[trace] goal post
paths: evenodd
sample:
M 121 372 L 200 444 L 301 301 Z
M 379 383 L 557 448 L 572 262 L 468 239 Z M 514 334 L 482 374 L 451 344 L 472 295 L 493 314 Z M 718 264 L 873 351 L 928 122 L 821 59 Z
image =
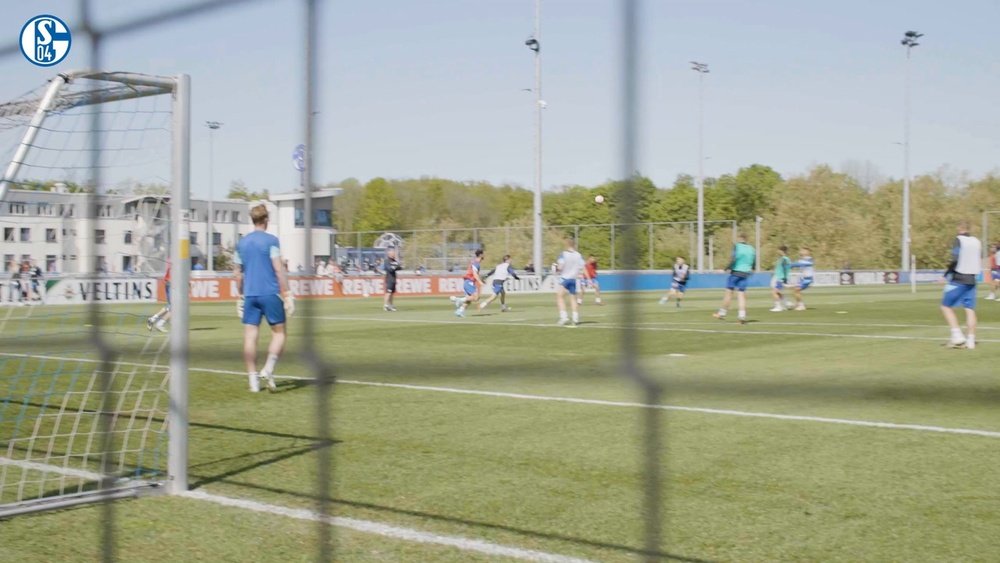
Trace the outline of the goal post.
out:
M 142 315 L 119 312 L 90 299 L 86 308 L 102 317 L 93 332 L 79 328 L 88 313 L 53 313 L 45 307 L 0 310 L 0 517 L 162 490 L 176 494 L 188 489 L 188 386 L 190 246 L 190 76 L 165 77 L 125 72 L 78 71 L 58 74 L 45 85 L 0 106 L 0 159 L 0 205 L 13 216 L 4 224 L 59 225 L 61 220 L 63 242 L 79 233 L 81 275 L 97 276 L 95 228 L 104 229 L 98 208 L 107 202 L 109 181 L 140 186 L 142 177 L 165 183 L 165 193 L 154 199 L 169 206 L 169 216 L 142 221 L 135 211 L 137 229 L 157 229 L 157 240 L 165 239 L 161 258 L 140 256 L 146 262 L 171 262 L 171 329 L 167 339 L 148 331 Z M 86 194 L 75 200 L 84 206 L 75 213 L 68 203 L 52 220 L 42 216 L 42 203 L 20 204 L 34 193 L 69 184 Z M 114 359 L 93 354 L 102 340 L 111 345 Z

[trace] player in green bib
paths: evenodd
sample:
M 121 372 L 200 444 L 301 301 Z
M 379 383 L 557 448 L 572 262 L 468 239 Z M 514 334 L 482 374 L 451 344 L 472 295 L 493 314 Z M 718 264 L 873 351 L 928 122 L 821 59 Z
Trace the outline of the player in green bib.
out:
M 756 259 L 755 249 L 747 243 L 746 235 L 738 235 L 737 242 L 734 246 L 731 262 L 726 269 L 730 274 L 727 280 L 726 289 L 722 305 L 718 311 L 712 315 L 717 319 L 724 320 L 731 302 L 733 293 L 737 292 L 738 308 L 738 319 L 741 325 L 746 323 L 746 298 L 745 293 L 750 276 L 754 270 Z
M 787 246 L 783 245 L 779 247 L 779 257 L 775 264 L 774 273 L 771 282 L 772 293 L 774 300 L 774 306 L 769 312 L 782 312 L 786 310 L 786 306 L 783 299 L 783 289 L 788 283 L 791 270 L 791 261 L 787 254 Z

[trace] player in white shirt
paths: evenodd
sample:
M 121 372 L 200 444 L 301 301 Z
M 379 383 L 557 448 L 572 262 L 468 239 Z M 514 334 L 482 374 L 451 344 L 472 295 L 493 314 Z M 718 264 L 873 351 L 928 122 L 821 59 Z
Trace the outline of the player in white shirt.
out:
M 556 289 L 557 305 L 559 312 L 559 325 L 564 326 L 569 324 L 570 318 L 567 314 L 567 307 L 565 301 L 567 297 L 570 303 L 570 308 L 572 312 L 572 326 L 579 325 L 579 317 L 578 304 L 575 298 L 577 291 L 577 279 L 585 266 L 584 257 L 576 250 L 572 240 L 566 240 L 566 250 L 561 253 L 557 262 L 559 273 L 559 283 Z
M 516 280 L 520 279 L 510 264 L 511 256 L 505 255 L 502 262 L 498 264 L 492 271 L 482 277 L 487 280 L 492 275 L 492 285 L 493 295 L 485 302 L 478 305 L 480 312 L 499 297 L 501 302 L 501 313 L 511 310 L 506 304 L 506 298 L 505 283 L 507 279 L 512 278 Z
M 941 303 L 941 310 L 951 330 L 951 336 L 948 345 L 953 348 L 961 348 L 974 349 L 977 318 L 975 310 L 977 277 L 982 271 L 981 251 L 982 245 L 978 238 L 969 235 L 969 223 L 962 221 L 958 226 L 958 234 L 952 247 L 952 259 L 944 276 L 945 287 Z M 963 306 L 965 311 L 967 334 L 963 334 L 953 307 Z

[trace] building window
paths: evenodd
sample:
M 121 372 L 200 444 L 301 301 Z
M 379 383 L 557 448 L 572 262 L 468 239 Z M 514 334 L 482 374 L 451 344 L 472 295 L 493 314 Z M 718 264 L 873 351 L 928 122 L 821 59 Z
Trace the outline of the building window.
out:
M 197 245 L 198 243 L 198 233 L 196 232 L 190 232 L 189 234 L 190 244 L 193 245 Z
M 104 217 L 106 218 L 111 217 L 111 213 L 112 205 L 98 205 L 98 217 Z
M 26 205 L 23 203 L 15 203 L 13 202 L 9 204 L 9 210 L 11 214 L 18 215 L 26 215 Z
M 332 227 L 332 214 L 331 210 L 325 209 L 313 209 L 313 227 Z M 304 227 L 304 208 L 297 206 L 294 211 L 295 227 Z
M 221 233 L 217 232 L 213 232 L 212 237 L 212 243 L 214 246 L 218 246 L 222 244 Z
M 132 244 L 133 240 L 133 235 L 132 231 L 125 231 L 124 234 L 124 244 Z
M 127 273 L 133 273 L 133 257 L 126 255 L 122 257 L 122 272 Z
M 192 208 L 191 210 L 190 208 L 190 220 L 193 221 L 197 221 L 197 213 L 196 209 Z
M 23 242 L 30 242 L 30 228 L 21 228 L 20 231 L 20 241 Z
M 108 269 L 107 260 L 105 256 L 97 256 L 97 271 L 103 273 L 107 273 Z
M 241 222 L 240 214 L 238 211 L 234 211 L 233 213 L 232 211 L 232 222 L 237 223 Z
M 106 241 L 106 233 L 104 229 L 95 230 L 95 243 L 100 244 L 104 244 Z
M 54 216 L 54 208 L 51 204 L 47 203 L 38 203 L 38 214 L 45 216 Z
M 4 230 L 4 242 L 15 242 L 14 228 L 10 227 L 6 227 Z
M 66 217 L 74 217 L 74 206 L 71 204 L 62 204 L 61 207 L 60 215 Z
M 11 254 L 4 254 L 4 271 L 6 272 L 17 271 L 17 265 L 15 262 L 15 255 Z
M 46 255 L 46 273 L 57 273 L 57 255 Z
M 57 234 L 56 229 L 52 228 L 46 228 L 46 242 L 53 243 L 57 242 Z

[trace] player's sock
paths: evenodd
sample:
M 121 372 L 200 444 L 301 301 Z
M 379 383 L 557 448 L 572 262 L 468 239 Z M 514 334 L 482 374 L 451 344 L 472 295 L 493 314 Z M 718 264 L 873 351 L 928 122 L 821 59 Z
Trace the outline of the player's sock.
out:
M 739 310 L 738 313 L 738 319 L 741 320 L 745 320 L 746 318 L 746 311 L 744 310 Z
M 577 312 L 573 312 L 572 315 L 572 319 L 574 324 L 578 324 L 579 322 L 579 313 Z
M 602 303 L 602 301 L 600 297 L 598 297 L 595 299 L 595 303 L 600 304 Z
M 966 347 L 969 349 L 974 349 L 975 347 L 975 335 L 971 333 L 966 337 Z
M 269 354 L 263 369 L 262 368 L 262 373 L 273 374 L 276 363 L 280 356 L 273 354 Z
M 248 374 L 249 391 L 254 393 L 259 392 L 259 376 L 257 372 L 252 372 Z
M 155 322 L 155 327 L 158 331 L 162 332 L 166 332 L 165 324 L 166 322 L 165 320 L 161 318 Z
M 953 344 L 957 344 L 962 343 L 965 339 L 964 335 L 961 330 L 962 329 L 956 328 L 952 328 L 951 331 L 951 337 L 950 342 Z

